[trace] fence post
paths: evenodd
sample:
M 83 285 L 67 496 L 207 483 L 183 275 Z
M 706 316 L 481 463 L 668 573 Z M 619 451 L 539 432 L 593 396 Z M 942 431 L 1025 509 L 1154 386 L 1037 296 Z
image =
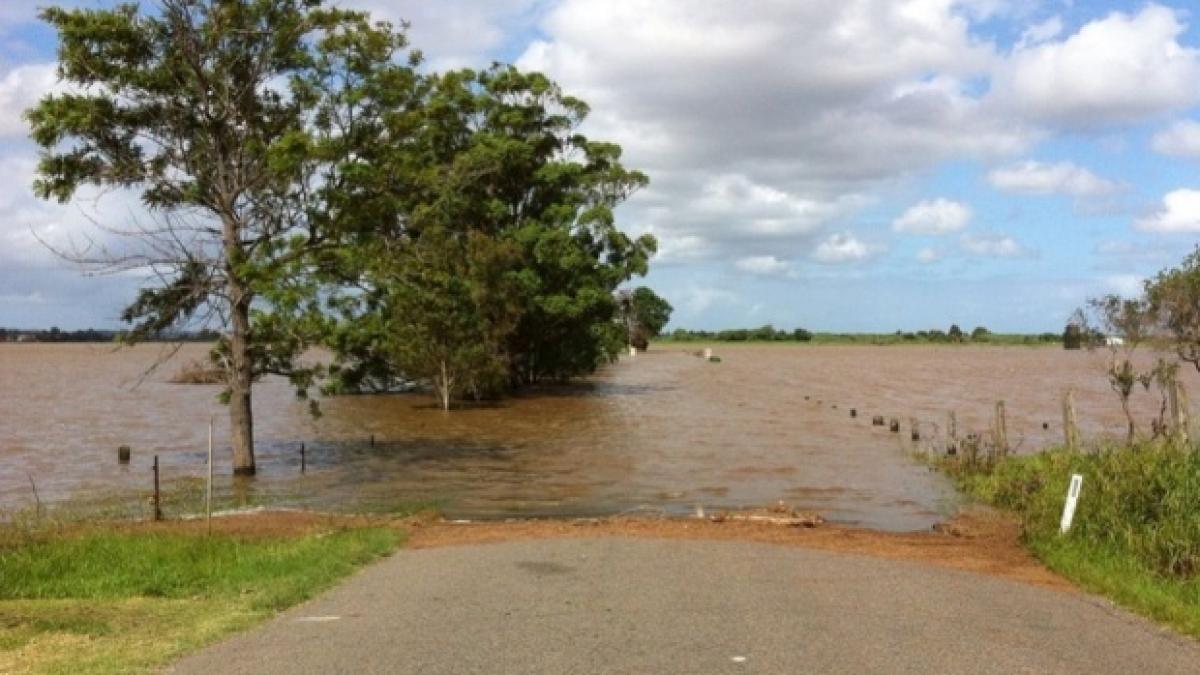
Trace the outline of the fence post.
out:
M 1064 439 L 1068 451 L 1075 452 L 1079 447 L 1079 434 L 1077 426 L 1074 398 L 1072 389 L 1068 389 L 1065 394 L 1063 400 L 1063 417 Z
M 154 495 L 153 499 L 154 513 L 154 521 L 162 521 L 160 485 L 160 477 L 159 456 L 155 454 L 153 463 L 154 485 Z
M 1175 379 L 1170 390 L 1170 402 L 1172 426 L 1172 432 L 1175 442 L 1183 446 L 1187 446 L 1189 442 L 1189 415 L 1187 394 L 1182 382 Z
M 214 420 L 211 415 L 208 427 L 207 483 L 206 488 L 206 519 L 208 534 L 211 535 L 212 529 L 212 498 L 213 476 L 213 442 Z
M 957 420 L 955 411 L 949 411 L 947 415 L 947 441 L 946 454 L 958 456 L 959 444 L 957 430 Z
M 995 427 L 994 432 L 995 436 L 994 440 L 996 445 L 995 452 L 997 459 L 1002 459 L 1007 456 L 1009 449 L 1006 420 L 1005 402 L 1002 400 L 996 402 L 995 413 Z

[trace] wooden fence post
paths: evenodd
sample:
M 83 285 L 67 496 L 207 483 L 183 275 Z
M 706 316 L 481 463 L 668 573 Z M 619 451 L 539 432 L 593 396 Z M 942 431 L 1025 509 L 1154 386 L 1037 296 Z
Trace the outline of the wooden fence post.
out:
M 959 444 L 958 440 L 956 411 L 949 411 L 947 417 L 947 444 L 946 451 L 948 455 L 958 455 Z
M 1189 430 L 1190 422 L 1186 390 L 1182 382 L 1175 380 L 1170 390 L 1170 402 L 1173 440 L 1183 446 L 1187 446 L 1190 438 Z
M 995 452 L 997 459 L 1001 459 L 1007 456 L 1009 448 L 1006 419 L 1005 403 L 1001 400 L 996 403 L 995 411 L 994 432 Z
M 154 514 L 154 521 L 162 521 L 160 485 L 160 479 L 159 456 L 155 454 L 153 463 L 154 485 L 154 494 L 153 498 Z
M 1068 389 L 1065 394 L 1063 400 L 1063 417 L 1064 439 L 1067 450 L 1073 452 L 1079 450 L 1079 434 L 1077 424 L 1073 391 Z

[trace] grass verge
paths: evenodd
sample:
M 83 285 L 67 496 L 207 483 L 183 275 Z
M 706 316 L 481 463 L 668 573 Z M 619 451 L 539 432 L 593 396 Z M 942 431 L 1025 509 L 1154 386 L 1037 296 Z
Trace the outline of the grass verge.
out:
M 1146 445 L 1133 448 L 1108 448 L 1084 455 L 1056 449 L 1030 456 L 1010 457 L 996 466 L 969 467 L 949 459 L 938 462 L 964 492 L 984 502 L 1015 512 L 1022 519 L 1024 543 L 1049 567 L 1089 591 L 1098 593 L 1133 611 L 1163 622 L 1192 637 L 1200 638 L 1200 452 L 1186 448 Z M 1070 478 L 1076 472 L 1085 477 L 1072 529 L 1065 536 L 1059 533 L 1061 512 Z
M 320 592 L 359 567 L 394 550 L 402 538 L 396 529 L 383 526 L 352 526 L 331 520 L 279 534 L 262 527 L 220 529 L 210 536 L 197 526 L 93 526 L 25 532 L 0 539 L 0 673 L 115 673 L 146 672 L 225 635 L 246 628 Z

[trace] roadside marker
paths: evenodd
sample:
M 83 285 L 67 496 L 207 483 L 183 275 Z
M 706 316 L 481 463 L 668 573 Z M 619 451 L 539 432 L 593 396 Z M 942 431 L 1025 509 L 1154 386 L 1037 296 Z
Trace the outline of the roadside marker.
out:
M 1079 474 L 1073 474 L 1071 480 L 1066 500 L 1064 506 L 1060 527 L 1060 534 L 1065 534 L 1070 530 L 1078 499 L 1081 488 L 1083 477 Z

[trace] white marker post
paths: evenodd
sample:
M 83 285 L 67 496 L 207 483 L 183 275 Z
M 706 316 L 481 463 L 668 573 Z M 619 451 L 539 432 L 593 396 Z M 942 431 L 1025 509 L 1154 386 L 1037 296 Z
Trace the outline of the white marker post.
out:
M 1083 478 L 1081 474 L 1073 474 L 1071 480 L 1066 500 L 1064 506 L 1060 527 L 1060 534 L 1066 534 L 1070 529 L 1081 489 Z

